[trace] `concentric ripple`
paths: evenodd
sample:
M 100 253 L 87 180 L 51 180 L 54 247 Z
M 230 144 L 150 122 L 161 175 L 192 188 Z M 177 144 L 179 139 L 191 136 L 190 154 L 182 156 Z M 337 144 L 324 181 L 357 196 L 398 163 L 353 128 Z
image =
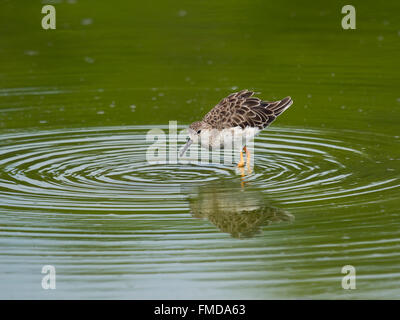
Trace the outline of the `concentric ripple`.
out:
M 149 127 L 110 127 L 81 130 L 58 130 L 4 134 L 0 149 L 0 185 L 1 191 L 0 206 L 5 207 L 75 210 L 121 211 L 126 210 L 179 210 L 186 206 L 181 189 L 184 184 L 202 184 L 208 181 L 224 179 L 238 181 L 238 173 L 234 166 L 225 166 L 221 164 L 184 165 L 180 164 L 151 164 L 146 161 L 146 152 L 150 144 L 145 140 Z M 385 155 L 385 147 L 390 145 L 387 137 L 363 133 L 318 131 L 314 130 L 284 129 L 275 127 L 261 134 L 256 140 L 254 172 L 246 177 L 247 183 L 261 189 L 271 197 L 279 199 L 283 203 L 297 203 L 305 205 L 313 205 L 321 201 L 331 201 L 342 198 L 341 202 L 356 203 L 358 196 L 369 194 L 374 196 L 369 200 L 377 201 L 384 191 L 386 199 L 398 192 L 400 184 L 398 167 L 399 159 Z M 388 167 L 387 162 L 394 165 Z

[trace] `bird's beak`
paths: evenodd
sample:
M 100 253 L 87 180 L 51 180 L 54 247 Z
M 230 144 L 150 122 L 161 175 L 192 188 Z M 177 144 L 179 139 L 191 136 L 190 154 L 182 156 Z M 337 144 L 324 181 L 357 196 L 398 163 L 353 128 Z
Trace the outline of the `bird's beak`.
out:
M 190 146 L 193 142 L 193 139 L 192 141 L 188 136 L 187 141 L 180 154 L 180 157 L 182 157 L 186 151 Z

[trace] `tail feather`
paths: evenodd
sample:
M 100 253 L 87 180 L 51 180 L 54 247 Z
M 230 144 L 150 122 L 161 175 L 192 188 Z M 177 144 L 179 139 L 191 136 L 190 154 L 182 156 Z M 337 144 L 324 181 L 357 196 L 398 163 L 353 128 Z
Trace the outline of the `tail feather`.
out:
M 263 122 L 262 128 L 260 129 L 263 129 L 268 126 L 282 113 L 291 106 L 293 102 L 290 96 L 287 97 L 281 100 L 272 102 L 267 102 L 263 101 L 261 104 L 263 112 L 263 113 L 268 121 Z
M 268 110 L 272 111 L 275 117 L 279 116 L 282 113 L 292 105 L 293 101 L 290 96 L 289 96 L 279 101 L 274 101 L 276 102 L 269 103 L 265 106 L 267 110 Z

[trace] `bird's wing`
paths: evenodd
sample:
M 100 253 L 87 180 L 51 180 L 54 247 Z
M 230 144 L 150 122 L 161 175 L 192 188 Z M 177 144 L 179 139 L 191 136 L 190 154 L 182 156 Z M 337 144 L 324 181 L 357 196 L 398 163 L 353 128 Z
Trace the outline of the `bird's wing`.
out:
M 242 127 L 240 128 L 250 127 L 262 129 L 266 127 L 271 123 L 284 111 L 292 104 L 291 98 L 287 97 L 279 101 L 271 102 L 263 101 L 256 97 L 252 97 L 255 93 L 247 90 L 242 90 L 242 91 L 234 93 L 223 99 L 211 110 L 207 113 L 203 119 L 203 121 L 211 125 L 213 128 L 222 129 L 233 127 Z

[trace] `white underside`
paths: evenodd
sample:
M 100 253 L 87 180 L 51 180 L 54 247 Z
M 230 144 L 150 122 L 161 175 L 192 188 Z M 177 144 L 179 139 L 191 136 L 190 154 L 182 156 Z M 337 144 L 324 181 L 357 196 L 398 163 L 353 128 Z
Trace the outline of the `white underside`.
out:
M 243 129 L 239 127 L 235 127 L 227 129 L 219 130 L 202 130 L 200 137 L 201 145 L 206 148 L 217 149 L 225 148 L 230 149 L 240 150 L 247 144 L 253 140 L 253 139 L 261 130 L 257 128 L 247 127 Z

